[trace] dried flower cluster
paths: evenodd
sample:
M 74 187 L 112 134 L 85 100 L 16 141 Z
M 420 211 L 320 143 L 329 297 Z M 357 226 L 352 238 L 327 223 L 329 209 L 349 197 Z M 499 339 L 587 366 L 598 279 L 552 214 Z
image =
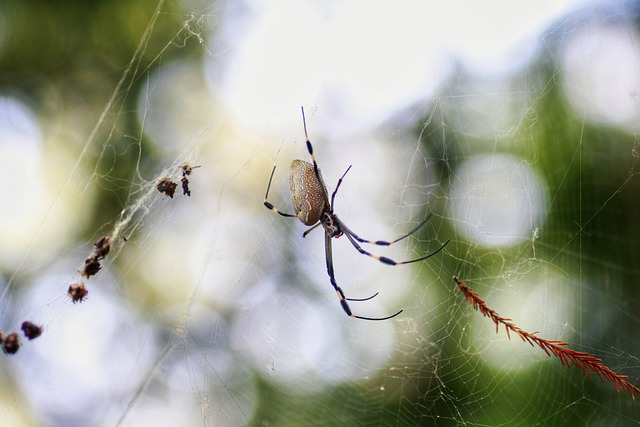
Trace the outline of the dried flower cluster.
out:
M 174 197 L 175 191 L 177 187 L 177 183 L 176 183 L 169 178 L 164 177 L 158 180 L 156 187 L 158 191 L 172 198 Z
M 85 259 L 82 269 L 79 271 L 81 275 L 87 279 L 96 274 L 102 269 L 101 262 L 109 253 L 111 248 L 111 241 L 109 236 L 102 236 L 94 245 L 94 251 L 92 255 Z M 73 303 L 83 302 L 87 296 L 88 292 L 83 282 L 78 282 L 70 285 L 67 292 Z
M 5 336 L 1 331 L 0 334 L 0 346 L 2 347 L 2 351 L 7 355 L 12 355 L 16 354 L 21 346 L 20 339 L 18 333 L 12 332 Z M 32 340 L 40 336 L 43 331 L 43 327 L 35 324 L 29 321 L 24 321 L 21 326 L 21 328 L 25 336 L 28 340 Z
M 177 187 L 177 183 L 167 177 L 165 177 L 158 180 L 156 184 L 156 187 L 158 191 L 172 198 L 174 197 L 175 191 Z M 187 177 L 191 174 L 193 169 L 200 167 L 201 166 L 192 166 L 187 163 L 183 163 L 180 168 L 182 172 L 181 185 L 183 191 L 183 195 L 190 196 L 191 192 L 189 186 L 189 181 Z
M 88 291 L 85 286 L 83 282 L 74 283 L 69 286 L 68 290 L 68 294 L 71 298 L 73 303 L 78 303 L 84 301 L 88 293 Z
M 98 273 L 101 268 L 101 264 L 100 261 L 105 258 L 108 254 L 110 250 L 110 239 L 108 236 L 104 236 L 98 240 L 94 245 L 95 247 L 93 255 L 85 259 L 84 266 L 80 272 L 82 276 L 88 278 Z
M 196 166 L 192 167 L 192 166 L 186 163 L 181 166 L 182 174 L 181 182 L 183 191 L 183 195 L 185 195 L 190 196 L 191 194 L 189 187 L 189 182 L 187 176 L 191 174 L 193 169 L 201 166 Z
M 640 393 L 640 389 L 626 380 L 628 376 L 615 373 L 611 369 L 604 365 L 601 359 L 584 352 L 573 350 L 567 347 L 568 343 L 562 341 L 546 339 L 525 331 L 513 323 L 511 319 L 500 316 L 497 312 L 487 306 L 486 302 L 482 299 L 469 287 L 455 276 L 454 280 L 469 303 L 486 317 L 490 318 L 495 323 L 497 334 L 500 324 L 504 325 L 507 335 L 510 340 L 510 332 L 516 333 L 524 341 L 532 345 L 536 344 L 549 356 L 556 355 L 564 366 L 569 367 L 571 362 L 591 376 L 591 371 L 595 372 L 601 381 L 607 380 L 613 383 L 617 390 L 627 390 L 635 400 L 635 393 Z

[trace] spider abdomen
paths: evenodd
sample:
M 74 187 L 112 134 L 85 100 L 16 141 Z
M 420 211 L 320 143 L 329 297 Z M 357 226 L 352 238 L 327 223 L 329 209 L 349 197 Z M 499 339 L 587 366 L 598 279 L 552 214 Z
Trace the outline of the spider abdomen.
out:
M 323 213 L 328 208 L 327 191 L 319 170 L 318 169 L 319 179 L 316 175 L 312 164 L 302 160 L 293 160 L 290 169 L 290 184 L 292 205 L 300 221 L 304 224 L 310 226 L 314 225 L 320 220 Z

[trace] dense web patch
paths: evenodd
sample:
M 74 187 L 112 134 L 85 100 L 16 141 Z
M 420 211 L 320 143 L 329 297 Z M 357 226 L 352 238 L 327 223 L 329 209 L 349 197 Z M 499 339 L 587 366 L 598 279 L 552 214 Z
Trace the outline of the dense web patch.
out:
M 422 28 L 431 13 L 458 27 L 451 34 L 441 27 L 436 35 L 462 36 L 461 16 L 400 5 L 382 14 L 347 2 L 344 6 L 290 5 L 284 11 L 271 5 L 236 7 L 226 4 L 195 11 L 194 1 L 177 5 L 159 1 L 155 8 L 136 11 L 147 19 L 106 93 L 93 108 L 41 106 L 52 115 L 43 120 L 22 100 L 3 94 L 3 128 L 38 139 L 27 124 L 43 130 L 41 147 L 5 144 L 0 160 L 11 157 L 12 191 L 2 195 L 14 208 L 2 210 L 1 236 L 14 244 L 0 249 L 2 354 L 1 425 L 22 426 L 40 422 L 52 425 L 511 425 L 638 424 L 640 372 L 638 258 L 640 251 L 638 104 L 640 64 L 636 9 L 624 4 L 562 16 L 561 24 L 548 23 L 526 50 L 530 55 L 496 71 L 500 62 L 461 55 L 454 60 L 412 41 L 436 40 Z M 264 190 L 270 182 L 269 203 L 290 213 L 288 164 L 310 154 L 298 111 L 301 103 L 329 196 L 340 185 L 331 207 L 355 234 L 387 243 L 414 230 L 432 212 L 424 227 L 395 244 L 374 246 L 375 258 L 360 255 L 345 237 L 333 240 L 333 268 L 341 286 L 365 319 L 404 310 L 393 318 L 373 323 L 345 316 L 327 279 L 323 233 L 303 234 L 308 227 L 264 210 Z M 413 260 L 436 251 L 436 256 L 397 269 L 377 260 Z

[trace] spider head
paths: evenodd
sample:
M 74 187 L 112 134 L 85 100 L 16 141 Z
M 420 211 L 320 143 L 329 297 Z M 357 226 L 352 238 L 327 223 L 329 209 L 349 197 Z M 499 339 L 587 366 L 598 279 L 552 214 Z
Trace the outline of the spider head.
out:
M 337 238 L 341 236 L 343 232 L 340 226 L 340 224 L 335 215 L 328 211 L 323 213 L 321 220 L 322 225 L 328 235 L 333 238 L 333 237 Z

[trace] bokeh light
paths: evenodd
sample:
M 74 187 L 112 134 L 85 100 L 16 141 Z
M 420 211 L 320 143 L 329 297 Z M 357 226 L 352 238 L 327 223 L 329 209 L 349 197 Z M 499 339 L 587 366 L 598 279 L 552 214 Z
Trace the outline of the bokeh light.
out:
M 531 167 L 522 161 L 510 156 L 497 154 L 470 159 L 458 169 L 456 178 L 452 184 L 450 209 L 452 218 L 457 224 L 457 229 L 472 242 L 487 246 L 507 246 L 519 243 L 532 237 L 534 231 L 541 225 L 544 213 L 547 209 L 544 185 Z

